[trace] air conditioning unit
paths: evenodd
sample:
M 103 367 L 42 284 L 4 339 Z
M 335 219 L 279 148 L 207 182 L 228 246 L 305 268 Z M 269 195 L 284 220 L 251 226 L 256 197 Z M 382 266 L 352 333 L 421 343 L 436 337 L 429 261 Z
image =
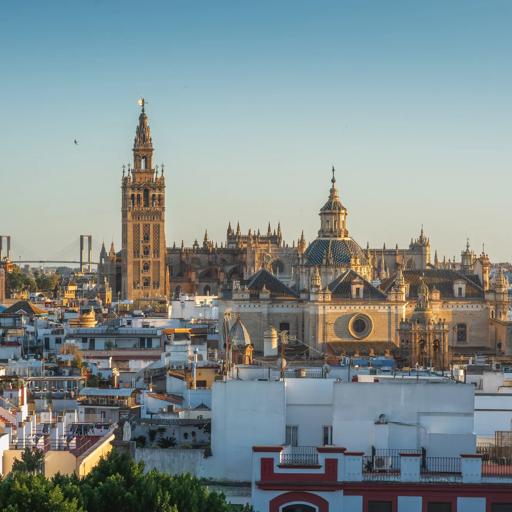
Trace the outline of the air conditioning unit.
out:
M 374 457 L 373 466 L 374 470 L 379 471 L 388 471 L 391 469 L 392 465 L 392 458 L 389 456 L 376 456 Z

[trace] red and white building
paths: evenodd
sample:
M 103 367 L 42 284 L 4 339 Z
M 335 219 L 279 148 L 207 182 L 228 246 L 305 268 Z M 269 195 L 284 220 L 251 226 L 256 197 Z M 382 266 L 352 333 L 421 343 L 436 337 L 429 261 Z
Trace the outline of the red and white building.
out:
M 252 504 L 256 512 L 512 512 L 512 466 L 482 460 L 480 456 L 472 454 L 463 454 L 459 457 L 426 457 L 421 453 L 403 453 L 382 462 L 377 456 L 369 457 L 360 452 L 349 452 L 345 448 L 328 446 L 311 449 L 276 446 L 254 446 L 253 452 Z

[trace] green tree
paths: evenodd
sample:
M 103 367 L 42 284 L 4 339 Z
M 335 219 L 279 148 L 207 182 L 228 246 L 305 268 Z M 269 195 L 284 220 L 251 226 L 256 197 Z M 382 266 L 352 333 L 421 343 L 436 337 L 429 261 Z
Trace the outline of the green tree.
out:
M 13 270 L 7 273 L 6 278 L 6 285 L 7 291 L 11 294 L 25 291 L 32 292 L 36 291 L 36 283 L 34 278 L 30 275 L 23 273 L 20 268 L 16 265 L 14 265 Z
M 43 450 L 26 448 L 25 449 L 20 459 L 16 459 L 13 464 L 12 469 L 13 472 L 42 473 L 44 472 L 44 460 L 45 458 Z
M 75 475 L 67 476 L 57 475 L 52 479 L 46 479 L 43 475 L 30 472 L 33 465 L 28 464 L 28 455 L 24 466 L 20 466 L 0 482 L 0 510 L 7 512 L 98 512 L 147 512 L 151 511 L 168 512 L 230 512 L 234 509 L 226 501 L 224 495 L 211 491 L 196 478 L 189 475 L 173 476 L 155 471 L 144 473 L 143 464 L 137 464 L 125 454 L 114 452 L 104 459 L 85 477 L 81 479 Z M 251 507 L 243 507 L 241 512 L 251 512 Z

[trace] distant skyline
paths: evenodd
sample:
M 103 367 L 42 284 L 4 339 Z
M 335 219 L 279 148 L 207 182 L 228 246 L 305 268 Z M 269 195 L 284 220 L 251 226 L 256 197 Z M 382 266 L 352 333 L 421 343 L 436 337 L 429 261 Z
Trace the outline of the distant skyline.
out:
M 227 224 L 240 222 L 242 231 L 280 225 L 290 246 L 303 230 L 309 242 L 316 237 L 319 225 L 318 211 L 328 196 L 331 165 L 335 165 L 341 200 L 348 209 L 349 234 L 362 246 L 407 246 L 423 225 L 440 257 L 458 257 L 468 238 L 478 254 L 484 243 L 493 262 L 512 260 L 512 241 L 509 236 L 512 153 L 512 32 L 512 3 L 507 0 L 399 1 L 366 0 L 270 1 L 247 2 L 220 0 L 134 2 L 130 1 L 42 2 L 33 0 L 3 4 L 0 25 L 2 116 L 0 131 L 3 153 L 0 168 L 0 234 L 11 234 L 15 256 L 46 258 L 58 255 L 81 234 L 92 234 L 97 247 L 104 241 L 121 249 L 121 165 L 129 163 L 139 111 L 137 98 L 146 97 L 157 165 L 164 163 L 167 182 L 167 244 L 201 242 L 206 228 L 212 240 L 224 242 Z

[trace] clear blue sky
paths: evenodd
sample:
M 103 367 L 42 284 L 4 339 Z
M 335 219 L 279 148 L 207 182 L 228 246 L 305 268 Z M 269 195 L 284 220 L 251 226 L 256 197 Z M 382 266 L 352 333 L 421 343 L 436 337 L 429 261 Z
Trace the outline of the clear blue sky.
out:
M 54 257 L 82 233 L 91 233 L 96 240 L 120 244 L 120 181 L 122 164 L 129 162 L 138 112 L 137 97 L 146 96 L 157 161 L 167 164 L 167 241 L 202 239 L 205 226 L 213 239 L 223 240 L 228 220 L 240 222 L 243 230 L 280 223 L 290 244 L 303 228 L 310 241 L 318 229 L 318 211 L 328 193 L 331 164 L 335 164 L 343 203 L 349 208 L 349 232 L 362 245 L 406 245 L 422 224 L 441 255 L 458 255 L 468 236 L 479 251 L 483 240 L 493 260 L 511 259 L 510 204 L 512 153 L 512 3 L 508 0 L 335 0 L 300 0 L 62 1 L 4 1 L 0 18 L 0 90 L 2 99 L 0 185 L 0 232 L 12 234 L 16 255 Z

